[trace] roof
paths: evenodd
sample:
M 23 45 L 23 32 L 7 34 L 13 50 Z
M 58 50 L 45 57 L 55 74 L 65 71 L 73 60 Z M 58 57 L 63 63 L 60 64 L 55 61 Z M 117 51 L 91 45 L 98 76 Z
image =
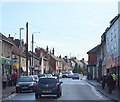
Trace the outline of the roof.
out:
M 37 54 L 33 52 L 33 56 L 34 58 L 39 59 L 39 57 L 37 57 Z M 30 56 L 32 56 L 32 52 L 30 51 L 28 52 Z
M 86 65 L 88 64 L 88 62 L 84 60 L 80 60 L 80 62 Z
M 12 41 L 5 36 L 1 33 L 0 32 L 0 37 L 3 39 L 1 40 L 11 45 L 13 45 Z
M 57 57 L 52 54 L 50 54 L 51 57 L 57 61 L 61 61 L 60 58 Z
M 96 53 L 96 52 L 100 45 L 97 45 L 97 46 L 87 52 L 87 54 Z
M 107 27 L 105 31 L 106 32 L 109 30 L 118 19 L 120 16 L 120 14 L 119 14 L 113 18 L 110 22 L 110 27 Z

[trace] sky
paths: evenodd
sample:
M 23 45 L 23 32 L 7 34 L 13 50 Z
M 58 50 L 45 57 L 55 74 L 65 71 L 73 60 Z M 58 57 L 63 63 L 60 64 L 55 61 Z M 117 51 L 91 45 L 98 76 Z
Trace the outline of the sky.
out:
M 120 0 L 113 0 L 109 1 L 109 0 L 105 1 L 101 0 L 101 2 L 97 0 L 88 0 L 90 1 L 84 0 L 79 1 L 75 0 L 74 1 L 62 0 L 57 2 L 53 0 L 53 1 L 49 2 L 51 1 L 45 0 L 44 2 L 40 0 L 39 2 L 35 0 L 31 2 L 31 1 L 27 2 L 23 1 L 19 1 L 17 2 L 13 1 L 9 2 L 5 0 L 5 1 L 0 3 L 0 9 L 1 7 L 0 14 L 1 14 L 0 19 L 0 32 L 4 34 L 7 38 L 9 34 L 16 39 L 19 39 L 20 31 L 20 27 L 24 28 L 21 33 L 22 33 L 22 40 L 23 38 L 25 42 L 26 40 L 26 22 L 28 22 L 29 42 L 29 50 L 31 50 L 31 46 L 32 34 L 34 34 L 34 48 L 39 47 L 45 48 L 46 50 L 47 44 L 50 50 L 55 49 L 55 55 L 57 56 L 62 55 L 62 57 L 66 56 L 71 57 L 76 57 L 79 59 L 85 58 L 85 60 L 88 60 L 88 57 L 87 52 L 96 46 L 101 43 L 101 36 L 109 25 L 109 23 L 118 13 L 118 1 Z

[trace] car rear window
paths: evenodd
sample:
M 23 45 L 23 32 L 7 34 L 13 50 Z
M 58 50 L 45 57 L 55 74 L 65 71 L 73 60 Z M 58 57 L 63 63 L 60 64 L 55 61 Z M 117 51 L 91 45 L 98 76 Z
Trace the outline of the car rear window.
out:
M 32 82 L 33 81 L 32 77 L 21 77 L 19 80 L 19 82 Z
M 40 80 L 39 78 L 39 83 L 43 84 L 56 83 L 57 83 L 57 80 L 52 78 L 41 78 Z

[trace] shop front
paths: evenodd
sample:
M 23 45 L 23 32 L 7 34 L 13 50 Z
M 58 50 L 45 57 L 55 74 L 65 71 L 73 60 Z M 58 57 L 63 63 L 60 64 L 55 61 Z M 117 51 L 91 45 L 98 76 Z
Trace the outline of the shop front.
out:
M 10 74 L 11 76 L 12 72 L 11 66 L 12 64 L 12 60 L 7 58 L 1 58 L 2 60 L 2 75 Z

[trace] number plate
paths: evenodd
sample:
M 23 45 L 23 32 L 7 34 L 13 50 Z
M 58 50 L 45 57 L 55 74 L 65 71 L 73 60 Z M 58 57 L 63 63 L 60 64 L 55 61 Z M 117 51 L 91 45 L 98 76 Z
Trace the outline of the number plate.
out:
M 22 89 L 28 89 L 28 87 L 22 87 Z
M 44 90 L 43 92 L 44 92 L 48 93 L 53 91 L 48 90 Z

